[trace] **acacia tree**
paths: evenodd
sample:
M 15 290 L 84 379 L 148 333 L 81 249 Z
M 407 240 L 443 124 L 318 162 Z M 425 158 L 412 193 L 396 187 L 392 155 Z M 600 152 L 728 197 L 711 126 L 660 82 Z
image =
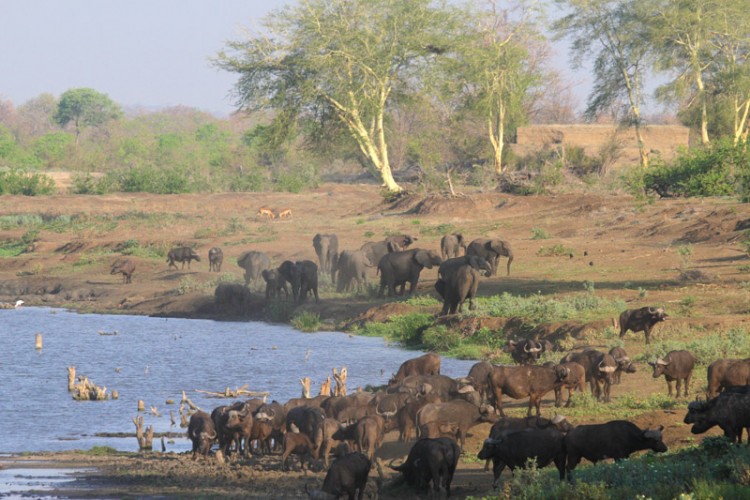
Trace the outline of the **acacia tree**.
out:
M 569 9 L 569 14 L 554 23 L 553 28 L 560 36 L 569 36 L 572 40 L 571 50 L 579 67 L 583 57 L 594 55 L 594 87 L 587 103 L 586 115 L 593 119 L 600 111 L 607 110 L 621 98 L 627 98 L 627 120 L 635 129 L 641 164 L 643 168 L 649 167 L 648 153 L 642 134 L 641 106 L 644 100 L 644 71 L 650 55 L 648 41 L 638 0 L 555 0 L 559 4 Z
M 486 8 L 466 17 L 468 23 L 464 31 L 466 35 L 455 58 L 450 59 L 447 80 L 450 93 L 459 94 L 463 106 L 482 117 L 485 124 L 486 136 L 492 149 L 494 170 L 500 176 L 503 172 L 503 154 L 508 125 L 523 120 L 525 102 L 531 89 L 540 82 L 542 76 L 539 64 L 541 60 L 539 52 L 534 53 L 538 35 L 529 21 L 530 11 L 523 12 L 519 21 L 510 23 L 508 12 L 497 8 L 496 0 L 488 0 Z
M 79 138 L 83 128 L 89 126 L 99 126 L 110 120 L 119 118 L 122 114 L 120 107 L 106 95 L 89 88 L 69 89 L 61 95 L 54 119 L 62 128 L 72 122 L 75 128 L 76 136 L 76 147 L 79 143 Z
M 388 153 L 386 126 L 389 102 L 395 93 L 409 93 L 420 83 L 419 73 L 435 55 L 442 52 L 451 17 L 443 1 L 421 0 L 302 0 L 297 4 L 274 12 L 264 19 L 262 32 L 227 44 L 226 50 L 219 52 L 214 61 L 219 67 L 240 74 L 235 89 L 238 105 L 244 110 L 274 110 L 273 127 L 277 130 L 292 131 L 302 116 L 313 117 L 318 120 L 339 120 L 355 142 L 368 167 L 379 175 L 387 191 L 398 192 L 402 189 L 393 178 Z

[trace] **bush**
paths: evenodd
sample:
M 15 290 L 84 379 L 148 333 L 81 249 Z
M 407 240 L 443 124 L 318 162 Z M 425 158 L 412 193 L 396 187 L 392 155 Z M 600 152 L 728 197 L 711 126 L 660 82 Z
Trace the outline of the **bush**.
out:
M 461 342 L 461 335 L 457 332 L 450 330 L 444 325 L 437 325 L 425 329 L 422 333 L 422 341 L 423 347 L 427 350 L 441 352 L 445 352 L 457 347 Z
M 291 323 L 294 328 L 303 332 L 314 332 L 319 330 L 321 323 L 319 314 L 309 311 L 304 311 L 292 318 Z
M 0 172 L 0 194 L 33 196 L 48 195 L 55 193 L 55 184 L 52 178 L 44 174 L 23 172 L 18 170 L 13 169 Z
M 655 162 L 644 175 L 644 187 L 655 192 L 660 196 L 718 196 L 737 195 L 744 201 L 750 200 L 750 153 L 746 143 L 740 142 L 735 146 L 730 138 L 723 138 L 705 147 L 682 150 L 673 165 Z

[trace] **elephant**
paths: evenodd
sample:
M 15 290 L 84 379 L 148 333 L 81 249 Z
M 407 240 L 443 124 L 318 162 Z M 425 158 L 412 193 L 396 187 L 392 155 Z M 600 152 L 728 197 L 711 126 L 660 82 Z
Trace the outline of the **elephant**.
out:
M 221 248 L 217 247 L 213 247 L 208 251 L 209 265 L 209 271 L 220 272 L 223 260 L 223 252 Z
M 442 263 L 442 259 L 436 252 L 417 248 L 403 251 L 395 252 L 385 255 L 378 264 L 378 271 L 380 274 L 380 285 L 378 296 L 383 297 L 385 288 L 388 287 L 390 296 L 394 295 L 395 291 L 397 285 L 401 285 L 401 294 L 403 294 L 406 282 L 410 283 L 409 295 L 413 293 L 418 282 L 420 273 L 424 267 L 431 268 Z
M 466 251 L 467 244 L 462 234 L 449 234 L 441 237 L 441 251 L 443 260 L 451 258 L 459 257 L 462 249 Z
M 264 269 L 261 274 L 266 283 L 265 296 L 267 301 L 274 297 L 280 297 L 281 290 L 283 290 L 287 301 L 289 297 L 289 292 L 286 285 L 286 281 L 281 278 L 278 269 Z
M 315 296 L 316 304 L 319 300 L 318 293 L 318 278 L 317 274 L 318 268 L 317 264 L 309 260 L 294 262 L 288 260 L 279 265 L 278 272 L 282 283 L 290 282 L 293 298 L 296 304 L 304 301 L 308 292 L 312 291 Z
M 480 279 L 480 275 L 479 271 L 470 265 L 461 265 L 453 274 L 449 280 L 439 278 L 434 286 L 437 292 L 444 300 L 441 315 L 451 314 L 455 314 L 457 309 L 461 313 L 463 304 L 468 297 L 469 301 L 469 309 L 473 310 L 475 307 L 473 299 L 476 295 Z
M 508 258 L 507 265 L 507 275 L 510 275 L 510 269 L 513 258 L 513 252 L 508 242 L 503 240 L 495 239 L 486 239 L 480 238 L 472 241 L 468 246 L 466 250 L 466 255 L 476 255 L 484 258 L 489 262 L 493 269 L 492 273 L 494 276 L 497 272 L 498 256 L 504 256 Z
M 438 272 L 438 278 L 450 282 L 453 278 L 453 276 L 461 266 L 468 265 L 478 271 L 484 271 L 485 276 L 490 276 L 492 271 L 492 267 L 488 261 L 484 258 L 473 255 L 467 255 L 467 256 L 452 258 L 444 261 L 440 266 Z
M 262 271 L 271 268 L 271 262 L 269 257 L 265 253 L 257 251 L 247 251 L 240 255 L 237 260 L 237 264 L 245 270 L 244 276 L 245 282 L 245 286 L 249 286 L 251 282 L 257 281 L 261 276 Z
M 313 245 L 320 264 L 320 268 L 321 272 L 330 272 L 334 258 L 338 253 L 338 237 L 334 234 L 325 234 L 317 233 L 313 239 Z
M 382 258 L 384 256 L 389 253 L 397 252 L 402 250 L 401 246 L 391 241 L 384 240 L 379 242 L 368 242 L 362 245 L 360 249 L 364 252 L 368 262 L 368 266 L 373 267 L 377 266 Z
M 352 281 L 356 279 L 357 288 L 357 292 L 361 292 L 363 283 L 366 290 L 367 285 L 366 268 L 367 270 L 368 260 L 364 251 L 360 250 L 350 251 L 344 250 L 338 254 L 335 264 L 335 271 L 337 275 L 337 292 L 342 292 L 351 289 Z

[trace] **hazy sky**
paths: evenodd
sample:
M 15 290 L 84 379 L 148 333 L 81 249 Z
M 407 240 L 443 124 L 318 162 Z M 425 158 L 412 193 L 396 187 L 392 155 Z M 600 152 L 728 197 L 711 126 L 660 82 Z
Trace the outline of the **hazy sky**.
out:
M 50 93 L 57 97 L 70 88 L 89 87 L 106 94 L 121 106 L 161 107 L 183 105 L 226 116 L 234 110 L 229 94 L 237 78 L 236 74 L 214 68 L 208 60 L 224 47 L 226 41 L 240 39 L 242 27 L 254 27 L 267 13 L 295 0 L 0 0 L 0 15 L 3 21 L 0 30 L 0 99 L 10 100 L 17 106 L 43 93 Z M 564 50 L 555 55 L 555 67 L 565 67 L 568 55 Z M 588 77 L 568 75 L 576 87 Z M 585 94 L 579 86 L 576 93 L 583 101 Z
M 122 106 L 156 106 L 184 105 L 223 115 L 230 113 L 234 108 L 228 95 L 238 75 L 214 68 L 207 60 L 224 47 L 226 41 L 240 38 L 241 27 L 250 27 L 269 12 L 285 4 L 288 0 L 0 0 L 0 99 L 10 99 L 16 106 L 43 93 L 51 93 L 57 97 L 69 88 L 88 87 L 107 94 Z

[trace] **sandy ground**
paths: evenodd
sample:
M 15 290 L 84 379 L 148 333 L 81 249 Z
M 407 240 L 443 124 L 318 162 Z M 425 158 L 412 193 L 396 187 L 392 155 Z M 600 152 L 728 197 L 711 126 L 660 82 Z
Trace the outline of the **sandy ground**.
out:
M 159 196 L 142 194 L 97 196 L 0 197 L 0 214 L 5 222 L 0 239 L 20 238 L 29 228 L 8 225 L 9 215 L 36 214 L 51 221 L 68 215 L 76 222 L 61 228 L 42 228 L 36 241 L 21 256 L 0 258 L 0 300 L 11 302 L 21 297 L 28 305 L 64 306 L 86 311 L 155 315 L 226 318 L 212 297 L 218 274 L 208 272 L 207 250 L 215 245 L 224 248 L 223 275 L 242 276 L 235 257 L 250 248 L 267 252 L 276 265 L 286 259 L 316 259 L 311 242 L 315 233 L 337 233 L 342 250 L 358 248 L 363 242 L 399 232 L 418 236 L 418 247 L 437 249 L 445 227 L 468 237 L 499 237 L 512 243 L 516 256 L 510 277 L 496 276 L 481 283 L 480 295 L 501 293 L 558 295 L 582 292 L 585 282 L 593 282 L 598 296 L 624 299 L 630 307 L 664 304 L 672 318 L 655 330 L 654 337 L 673 335 L 688 327 L 709 332 L 746 323 L 750 305 L 747 287 L 750 260 L 742 245 L 745 221 L 750 220 L 750 207 L 727 199 L 663 200 L 644 205 L 623 194 L 573 193 L 542 197 L 517 197 L 495 192 L 475 193 L 457 199 L 411 196 L 390 204 L 383 202 L 373 185 L 329 185 L 298 195 L 275 193 Z M 278 454 L 220 465 L 212 461 L 191 462 L 188 455 L 152 453 L 141 455 L 37 454 L 3 458 L 0 467 L 95 467 L 55 494 L 73 497 L 180 496 L 227 497 L 304 497 L 304 486 L 321 484 L 324 472 L 281 471 Z M 321 302 L 302 306 L 319 314 L 326 328 L 340 328 L 355 318 L 375 321 L 412 308 L 404 304 L 361 296 L 335 294 L 323 280 Z M 123 284 L 120 276 L 109 275 L 110 264 L 120 255 L 111 251 L 131 239 L 143 247 L 169 248 L 181 244 L 194 245 L 204 260 L 182 270 L 169 269 L 163 259 L 134 256 L 137 267 L 132 284 Z M 456 498 L 490 493 L 492 477 L 473 457 L 490 428 L 487 424 L 474 428 L 453 485 Z M 677 447 L 693 442 L 682 420 L 684 411 L 647 412 L 634 419 L 641 426 L 665 425 L 668 446 Z M 653 380 L 642 366 L 637 375 L 626 377 L 614 393 L 648 394 L 665 390 L 663 380 Z M 541 326 L 542 333 L 583 335 L 587 328 L 602 328 L 604 324 L 585 325 L 573 323 Z M 292 209 L 292 219 L 268 221 L 254 215 L 261 205 Z M 405 456 L 409 449 L 389 435 L 379 455 L 384 461 Z M 248 318 L 263 319 L 267 313 L 258 282 Z M 643 336 L 628 334 L 625 346 L 632 356 L 643 350 Z M 426 270 L 418 293 L 430 293 L 436 270 Z M 559 245 L 569 250 L 558 256 L 543 256 L 543 249 Z M 404 491 L 379 494 L 381 498 L 410 496 Z M 375 470 L 367 494 L 377 495 Z M 508 321 L 485 317 L 486 324 L 504 325 Z M 704 381 L 696 381 L 690 393 L 699 394 Z M 681 307 L 686 297 L 692 298 L 690 308 Z

